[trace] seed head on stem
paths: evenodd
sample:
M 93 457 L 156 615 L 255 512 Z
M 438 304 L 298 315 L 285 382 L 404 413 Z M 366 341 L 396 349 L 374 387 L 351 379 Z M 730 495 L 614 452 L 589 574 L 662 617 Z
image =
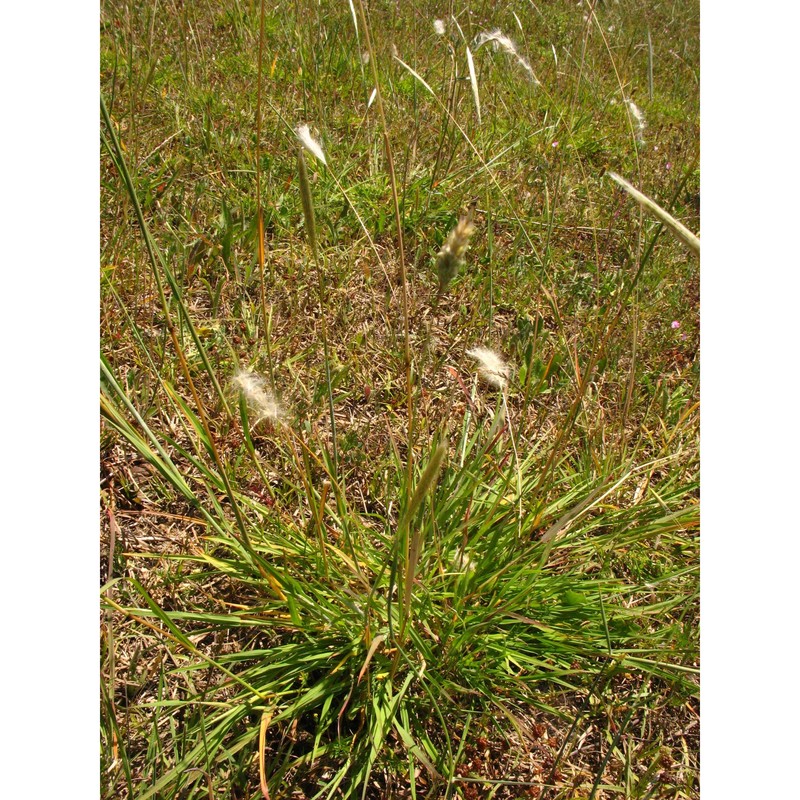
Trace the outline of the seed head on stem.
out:
M 266 380 L 262 377 L 246 370 L 241 370 L 233 377 L 233 383 L 242 393 L 255 417 L 252 424 L 254 426 L 266 419 L 274 422 L 280 420 L 281 410 L 272 393 L 268 390 Z
M 479 346 L 467 351 L 467 354 L 473 358 L 478 362 L 478 375 L 487 383 L 501 390 L 505 390 L 510 374 L 510 370 L 508 365 L 498 354 L 486 347 Z
M 469 216 L 462 217 L 450 233 L 445 243 L 437 256 L 437 269 L 439 281 L 439 295 L 443 294 L 457 273 L 460 267 L 464 262 L 464 255 L 468 247 L 470 238 L 476 229 Z

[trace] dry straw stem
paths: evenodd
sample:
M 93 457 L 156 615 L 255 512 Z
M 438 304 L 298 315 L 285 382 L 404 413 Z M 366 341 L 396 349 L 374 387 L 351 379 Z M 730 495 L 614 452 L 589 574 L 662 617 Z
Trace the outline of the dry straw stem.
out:
M 670 229 L 682 242 L 694 252 L 699 255 L 700 251 L 700 241 L 698 237 L 652 200 L 634 187 L 622 177 L 610 170 L 606 175 L 621 187 L 641 205 L 648 210 Z
M 318 264 L 319 260 L 316 233 L 315 217 L 307 169 L 304 155 L 302 149 L 298 151 L 298 165 L 300 180 L 300 189 L 301 199 L 307 235 L 315 262 Z
M 332 388 L 328 334 L 326 316 L 326 303 L 324 282 L 317 240 L 313 200 L 303 149 L 297 151 L 300 182 L 300 190 L 307 234 L 312 251 L 317 275 L 317 285 L 320 308 L 325 370 L 327 383 L 329 411 L 331 427 L 333 459 L 335 476 L 338 480 L 338 454 L 337 435 Z M 321 148 L 311 137 L 307 126 L 299 126 L 296 132 L 301 143 L 325 163 Z

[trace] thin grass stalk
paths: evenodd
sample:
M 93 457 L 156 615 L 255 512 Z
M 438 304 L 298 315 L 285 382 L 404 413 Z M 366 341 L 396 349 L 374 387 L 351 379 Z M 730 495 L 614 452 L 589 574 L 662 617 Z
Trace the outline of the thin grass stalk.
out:
M 270 724 L 274 712 L 274 708 L 263 711 L 261 722 L 259 727 L 258 750 L 259 777 L 260 787 L 262 794 L 266 800 L 270 800 L 266 772 L 265 760 L 266 750 L 266 731 Z
M 362 216 L 353 202 L 349 194 L 342 184 L 340 180 L 326 159 L 324 165 L 343 197 L 348 206 L 353 212 L 389 284 L 392 282 L 387 269 L 386 265 Z M 289 131 L 290 131 L 296 136 L 298 131 L 293 128 L 283 116 L 278 108 L 271 103 L 268 98 L 263 98 L 267 104 Z
M 317 504 L 316 525 L 315 525 L 324 568 L 324 575 L 326 579 L 329 571 L 324 531 L 324 517 L 327 498 L 331 486 L 331 482 L 326 480 L 323 484 L 319 500 Z
M 305 226 L 314 259 L 317 277 L 317 284 L 321 315 L 324 356 L 329 412 L 331 424 L 332 446 L 334 472 L 337 482 L 339 478 L 339 464 L 336 423 L 335 419 L 330 361 L 327 320 L 327 308 L 322 267 L 319 254 L 312 194 L 304 155 L 302 147 L 298 151 L 298 161 L 301 198 L 305 221 Z
M 110 730 L 112 742 L 112 762 L 118 759 L 122 765 L 129 797 L 134 797 L 134 791 L 130 765 L 124 739 L 119 728 L 115 714 L 113 712 L 114 707 L 109 698 L 106 686 L 101 681 L 100 685 L 101 693 L 101 703 L 104 703 L 106 707 L 106 713 L 101 715 L 108 723 Z M 116 750 L 113 748 L 116 744 Z M 115 786 L 116 782 L 111 785 Z
M 106 697 L 109 708 L 108 712 L 110 719 L 116 721 L 115 687 L 116 683 L 116 646 L 113 615 L 109 608 L 103 616 L 103 622 L 101 626 L 101 635 L 105 633 L 106 655 L 105 661 L 108 678 L 107 688 L 101 678 L 101 686 Z M 107 499 L 105 504 L 109 525 L 109 546 L 106 579 L 107 588 L 104 593 L 106 597 L 111 597 L 112 589 L 114 555 L 117 533 L 119 529 L 114 512 L 113 478 L 111 478 Z M 118 735 L 113 725 L 111 730 L 112 744 L 112 763 L 117 761 L 119 748 Z
M 598 0 L 594 0 L 592 7 L 590 9 L 588 22 L 594 22 L 597 31 L 602 40 L 607 53 L 610 63 L 615 75 L 620 95 L 623 99 L 626 97 L 625 85 L 620 74 L 605 32 L 594 12 Z M 643 213 L 640 209 L 640 227 L 637 236 L 637 259 L 641 254 L 643 249 L 642 232 L 641 225 L 643 218 Z M 636 173 L 641 179 L 640 149 L 639 145 L 633 148 L 633 154 L 636 165 Z M 637 133 L 634 128 L 632 115 L 629 110 L 627 117 L 630 132 L 634 142 L 637 142 Z M 638 263 L 641 264 L 640 258 Z
M 401 284 L 402 290 L 402 305 L 404 340 L 404 354 L 407 394 L 408 436 L 407 455 L 407 480 L 410 487 L 413 474 L 414 432 L 414 417 L 410 335 L 408 284 L 404 251 L 403 230 L 398 191 L 391 147 L 377 68 L 377 61 L 372 43 L 371 32 L 363 2 L 363 0 L 358 0 L 358 4 L 371 65 L 376 92 L 376 100 L 381 122 L 393 201 L 398 240 Z
M 274 502 L 276 499 L 276 494 L 261 464 L 257 454 L 250 430 L 248 404 L 244 394 L 240 392 L 239 408 L 242 424 L 242 430 L 246 449 L 269 495 Z
M 448 449 L 444 442 L 438 445 L 418 482 L 407 508 L 398 525 L 398 535 L 404 550 L 403 561 L 403 599 L 399 635 L 399 641 L 402 645 L 407 624 L 410 618 L 411 608 L 411 599 L 415 574 L 420 557 L 424 526 L 420 525 L 414 532 L 413 537 L 409 537 L 410 529 L 416 513 L 425 498 L 435 487 Z
M 429 187 L 431 193 L 438 182 L 438 175 L 448 131 L 448 118 L 450 113 L 453 90 L 456 78 L 456 57 L 452 45 L 448 43 L 451 62 L 451 67 L 446 90 L 442 84 L 443 93 L 448 99 L 447 106 L 442 106 L 444 112 L 440 126 L 441 130 L 431 173 Z M 429 207 L 430 199 L 430 193 L 429 195 L 425 210 Z
M 522 497 L 522 487 L 521 466 L 512 426 L 507 399 L 507 388 L 502 389 L 502 397 L 503 407 L 515 461 L 516 469 L 518 504 L 518 535 L 520 542 L 522 539 L 522 522 L 523 518 Z
M 638 289 L 634 296 L 632 312 L 631 351 L 631 362 L 629 370 L 629 375 L 621 421 L 621 450 L 623 458 L 627 450 L 627 422 L 633 398 L 637 360 L 637 352 L 639 325 Z
M 598 329 L 606 331 L 590 359 L 578 388 L 578 393 L 569 410 L 564 427 L 560 430 L 545 466 L 533 490 L 535 496 L 553 468 L 557 456 L 577 417 L 577 413 L 595 368 L 606 349 L 627 307 L 627 301 L 636 287 L 645 267 L 649 260 L 663 226 L 660 226 L 654 233 L 639 262 L 635 273 L 627 287 L 623 291 L 617 306 L 617 310 L 612 320 L 613 307 L 608 308 Z M 671 200 L 670 207 L 674 204 L 688 179 L 690 173 L 688 169 Z
M 428 92 L 439 107 L 443 109 L 450 121 L 458 130 L 492 181 L 506 205 L 510 215 L 518 225 L 526 243 L 542 265 L 542 259 L 536 246 L 528 231 L 495 174 L 463 127 L 451 113 L 448 107 L 444 104 L 424 78 L 408 64 L 398 57 L 394 57 L 396 61 L 414 77 Z M 549 290 L 543 284 L 541 279 L 537 274 L 536 278 L 539 288 L 544 292 L 549 294 Z
M 578 72 L 569 108 L 569 134 L 572 139 L 572 124 L 580 86 L 582 79 L 591 22 L 594 17 L 594 10 L 598 0 L 592 0 L 588 13 L 578 66 Z M 559 159 L 559 166 L 554 186 L 552 204 L 549 210 L 548 228 L 546 234 L 544 253 L 545 259 L 550 260 L 550 245 L 555 219 L 555 213 L 563 175 L 564 157 L 562 149 Z
M 550 244 L 555 223 L 555 212 L 563 173 L 564 161 L 564 152 L 562 148 L 559 152 L 559 164 L 551 205 L 547 184 L 545 184 L 546 212 L 548 223 L 546 238 L 546 257 L 550 259 Z M 587 192 L 587 199 L 592 220 L 595 222 L 592 231 L 592 235 L 596 258 L 599 264 L 600 259 L 596 228 L 596 221 L 593 204 L 589 190 L 589 183 L 583 161 L 575 147 L 575 154 Z M 569 112 L 570 124 L 567 129 L 566 133 L 574 147 L 575 144 L 571 121 L 573 117 L 575 103 L 580 83 L 585 55 L 586 38 L 583 46 L 578 79 Z M 617 70 L 611 55 L 611 51 L 601 26 L 597 23 L 597 27 L 604 42 L 613 66 L 621 92 L 623 91 Z M 551 105 L 557 110 L 559 121 L 563 116 L 557 104 L 543 84 L 541 88 Z M 593 12 L 596 2 L 591 7 L 587 23 L 593 19 L 597 22 Z M 638 168 L 638 149 L 635 153 Z M 556 69 L 558 64 L 556 57 Z
M 261 145 L 262 111 L 263 56 L 265 27 L 265 5 L 264 0 L 260 0 L 259 44 L 258 51 L 257 74 L 256 125 L 256 144 L 255 148 L 256 162 L 257 233 L 258 237 L 257 253 L 260 279 L 260 296 L 262 323 L 263 324 L 270 380 L 274 390 L 275 384 L 275 377 L 271 349 L 271 326 L 272 306 L 267 313 L 265 266 L 265 235 L 261 194 Z M 274 282 L 274 275 L 270 264 L 270 280 Z
M 594 800 L 605 770 L 608 763 L 612 755 L 619 745 L 619 743 L 636 711 L 638 706 L 634 703 L 631 703 L 627 714 L 618 729 L 614 738 L 610 744 L 597 771 L 588 800 Z
M 189 385 L 205 431 L 211 451 L 233 511 L 237 526 L 241 536 L 241 542 L 253 560 L 254 565 L 262 576 L 268 583 L 277 597 L 283 601 L 286 599 L 281 586 L 275 575 L 263 567 L 263 558 L 254 549 L 247 530 L 247 526 L 229 478 L 227 468 L 221 457 L 213 435 L 205 408 L 192 379 L 182 351 L 178 345 L 176 332 L 172 329 L 171 334 L 185 377 Z
M 488 267 L 489 291 L 489 339 L 494 328 L 494 277 L 493 273 L 494 263 L 494 246 L 493 223 L 492 211 L 489 193 L 489 187 L 485 186 L 486 208 L 487 249 Z
M 208 360 L 197 333 L 180 296 L 175 278 L 157 253 L 144 220 L 142 212 L 114 130 L 103 99 L 101 95 L 101 110 L 115 150 L 119 167 L 137 214 L 155 276 L 166 324 L 180 363 L 181 369 L 193 395 L 212 453 L 234 513 L 242 544 L 248 553 L 254 565 L 279 598 L 285 598 L 277 578 L 264 567 L 262 557 L 257 554 L 252 545 L 245 522 L 228 477 L 226 468 L 219 454 L 204 405 L 197 391 L 175 328 L 170 316 L 166 296 L 155 261 L 159 261 L 167 276 L 179 307 L 183 311 L 187 324 L 206 365 L 208 372 L 229 415 L 231 411 Z
M 112 145 L 111 154 L 122 176 L 142 233 L 155 279 L 166 325 L 170 329 L 174 328 L 159 271 L 159 266 L 163 271 L 177 304 L 181 316 L 185 322 L 208 375 L 227 415 L 232 419 L 232 411 L 210 363 L 203 344 L 182 299 L 179 287 L 173 273 L 167 266 L 153 242 L 144 218 L 134 185 L 115 130 L 106 107 L 104 99 L 101 94 L 101 111 Z
M 312 512 L 314 515 L 313 496 L 311 486 L 310 470 L 306 467 L 306 459 L 314 460 L 320 470 L 329 472 L 322 460 L 296 432 L 287 426 L 286 430 L 289 435 L 289 442 L 293 452 L 296 467 Z M 361 570 L 353 539 L 348 525 L 343 525 L 342 530 L 355 568 L 355 572 L 361 583 L 367 588 L 371 588 Z M 336 476 L 330 476 L 332 486 L 340 508 L 346 510 L 344 494 Z M 302 449 L 303 458 L 298 455 L 296 444 Z M 306 468 L 300 468 L 302 464 Z M 345 516 L 344 510 L 341 516 Z

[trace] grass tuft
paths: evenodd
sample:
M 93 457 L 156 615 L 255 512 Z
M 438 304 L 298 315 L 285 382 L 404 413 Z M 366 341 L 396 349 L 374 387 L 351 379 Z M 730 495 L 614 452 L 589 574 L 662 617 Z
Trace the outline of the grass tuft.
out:
M 673 7 L 521 5 L 501 20 L 488 4 L 444 17 L 432 4 L 318 3 L 169 4 L 158 11 L 104 0 L 101 10 L 101 465 L 102 487 L 101 768 L 103 798 L 271 797 L 348 798 L 698 798 L 699 632 L 699 378 L 698 275 L 699 231 L 697 2 Z M 649 212 L 635 214 L 605 175 Z

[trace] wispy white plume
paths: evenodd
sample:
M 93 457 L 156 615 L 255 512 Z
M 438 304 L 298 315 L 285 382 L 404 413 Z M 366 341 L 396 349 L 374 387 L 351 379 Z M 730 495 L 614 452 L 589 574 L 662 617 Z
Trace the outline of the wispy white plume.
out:
M 509 366 L 493 350 L 480 346 L 467 351 L 467 355 L 475 359 L 478 363 L 478 374 L 485 382 L 502 390 L 507 386 L 508 381 L 510 374 Z
M 367 107 L 368 111 L 375 99 L 377 94 L 377 89 L 373 88 L 372 92 L 368 101 Z
M 498 29 L 486 32 L 482 32 L 476 37 L 475 44 L 476 50 L 488 42 L 492 42 L 496 50 L 500 49 L 517 60 L 518 63 L 526 72 L 532 82 L 536 85 L 541 85 L 528 61 L 523 57 L 519 53 L 516 46 L 512 40 Z
M 358 38 L 358 21 L 356 11 L 352 0 L 349 0 L 349 3 L 353 21 L 355 30 L 356 37 Z
M 471 85 L 477 112 L 478 122 L 479 126 L 481 123 L 481 111 L 477 80 L 473 57 L 468 45 L 466 51 L 468 67 Z
M 277 421 L 281 415 L 281 410 L 273 395 L 267 388 L 267 383 L 264 378 L 246 370 L 241 370 L 233 378 L 234 383 L 244 396 L 252 413 L 256 414 L 252 423 L 253 427 L 265 419 Z
M 327 164 L 325 156 L 321 146 L 312 136 L 309 127 L 306 123 L 297 127 L 295 132 L 300 142 L 306 149 L 326 166 Z
M 434 19 L 433 26 L 435 31 L 437 35 L 442 36 L 445 34 L 445 24 L 443 20 L 439 19 Z
M 635 101 L 628 99 L 627 104 L 630 112 L 636 122 L 637 128 L 637 132 L 636 136 L 638 144 L 644 144 L 644 132 L 647 123 L 642 112 L 634 102 Z

